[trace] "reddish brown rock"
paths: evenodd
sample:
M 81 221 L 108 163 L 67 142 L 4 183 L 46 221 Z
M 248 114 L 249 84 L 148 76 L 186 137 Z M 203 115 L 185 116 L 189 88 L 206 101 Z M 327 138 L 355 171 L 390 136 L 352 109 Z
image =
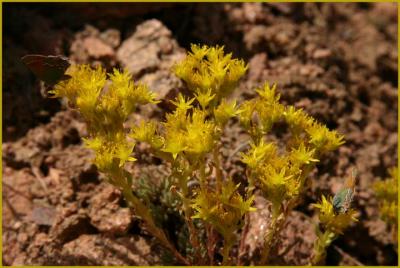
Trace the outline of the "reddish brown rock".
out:
M 121 195 L 120 191 L 110 184 L 105 183 L 96 188 L 96 192 L 92 193 L 92 197 L 89 201 L 88 214 L 89 215 L 91 224 L 97 228 L 100 232 L 116 234 L 120 235 L 126 233 L 131 224 L 132 216 L 129 208 L 121 208 L 120 205 Z

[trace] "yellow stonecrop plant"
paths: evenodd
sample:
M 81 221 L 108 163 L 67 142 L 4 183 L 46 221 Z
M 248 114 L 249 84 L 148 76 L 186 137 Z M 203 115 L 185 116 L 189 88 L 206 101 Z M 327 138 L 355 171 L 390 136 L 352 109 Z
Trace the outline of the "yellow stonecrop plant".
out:
M 232 58 L 230 54 L 224 56 L 223 47 L 200 47 L 193 44 L 192 51 L 187 58 L 173 67 L 175 74 L 186 82 L 193 95 L 192 97 L 186 97 L 181 94 L 172 102 L 176 108 L 172 113 L 166 115 L 165 123 L 143 122 L 133 128 L 132 137 L 139 141 L 149 143 L 155 154 L 171 164 L 171 178 L 182 201 L 185 218 L 188 226 L 191 242 L 195 250 L 195 263 L 205 258 L 200 253 L 201 245 L 193 220 L 200 219 L 208 225 L 209 236 L 215 229 L 224 239 L 223 264 L 227 264 L 230 260 L 229 253 L 235 241 L 235 233 L 241 229 L 240 223 L 242 218 L 251 209 L 252 195 L 245 198 L 238 194 L 237 186 L 233 185 L 229 178 L 223 178 L 219 155 L 219 144 L 223 129 L 227 122 L 238 113 L 235 101 L 230 101 L 224 97 L 235 88 L 240 78 L 245 72 L 247 68 L 243 62 Z M 191 195 L 187 185 L 193 179 L 200 183 L 195 195 Z M 208 256 L 213 255 L 211 246 L 207 246 Z M 211 175 L 210 166 L 215 172 L 215 179 Z
M 243 126 L 248 132 L 252 139 L 251 147 L 246 153 L 242 154 L 242 160 L 249 168 L 249 189 L 260 188 L 264 195 L 272 204 L 272 218 L 270 226 L 266 232 L 264 249 L 261 256 L 261 264 L 265 264 L 268 260 L 269 253 L 274 239 L 282 227 L 287 216 L 297 203 L 305 188 L 307 176 L 323 154 L 333 150 L 344 143 L 342 136 L 333 131 L 328 130 L 325 126 L 317 122 L 303 111 L 292 106 L 285 106 L 279 103 L 280 96 L 276 91 L 276 85 L 271 86 L 266 82 L 263 87 L 256 89 L 258 97 L 244 102 L 239 108 L 239 119 Z M 268 142 L 265 137 L 270 133 L 274 124 L 279 122 L 286 124 L 290 135 L 284 147 L 280 148 L 275 142 Z
M 335 210 L 333 201 L 332 197 L 327 199 L 323 194 L 321 200 L 319 203 L 312 205 L 319 210 L 319 227 L 316 227 L 316 232 L 317 238 L 314 244 L 314 253 L 311 262 L 312 265 L 320 265 L 325 260 L 327 247 L 340 235 L 342 235 L 345 229 L 349 227 L 352 223 L 358 221 L 356 216 L 357 212 L 351 208 L 345 211 L 339 211 Z
M 389 170 L 390 177 L 385 180 L 375 182 L 373 186 L 374 191 L 376 196 L 378 200 L 381 219 L 382 218 L 392 229 L 393 241 L 397 244 L 398 217 L 398 167 L 394 167 Z
M 228 97 L 248 68 L 244 61 L 232 58 L 232 54 L 225 54 L 224 48 L 193 45 L 185 60 L 173 65 L 173 72 L 186 83 L 190 93 L 187 97 L 181 93 L 171 102 L 176 108 L 161 121 L 153 120 L 143 121 L 131 126 L 126 126 L 127 119 L 139 105 L 157 104 L 156 96 L 145 85 L 134 82 L 127 71 L 115 70 L 109 75 L 100 67 L 93 69 L 86 65 L 74 65 L 66 71 L 71 78 L 58 83 L 51 92 L 55 97 L 66 98 L 70 106 L 78 110 L 87 123 L 89 135 L 84 140 L 85 144 L 95 152 L 94 162 L 100 171 L 106 174 L 109 182 L 119 188 L 127 202 L 143 220 L 148 231 L 173 253 L 181 264 L 208 265 L 220 264 L 214 257 L 219 253 L 222 257 L 221 264 L 230 265 L 235 259 L 231 254 L 245 223 L 245 217 L 253 210 L 254 191 L 258 188 L 272 204 L 272 221 L 265 235 L 265 243 L 260 264 L 267 263 L 270 250 L 289 213 L 297 204 L 306 187 L 307 176 L 324 154 L 335 149 L 343 143 L 343 137 L 315 120 L 300 109 L 279 103 L 280 96 L 276 91 L 276 85 L 271 86 L 267 83 L 255 90 L 259 96 L 239 104 Z M 136 142 L 147 143 L 155 156 L 163 160 L 169 172 L 168 183 L 171 192 L 180 199 L 179 209 L 187 227 L 191 250 L 185 254 L 170 241 L 164 231 L 155 223 L 149 207 L 133 193 L 133 178 L 124 168 L 127 162 L 136 160 L 132 154 Z M 224 173 L 221 151 L 221 138 L 228 121 L 236 116 L 251 138 L 250 149 L 241 155 L 242 161 L 248 166 L 245 191 L 240 191 L 241 186 Z M 267 139 L 275 123 L 286 124 L 290 135 L 284 146 Z M 223 239 L 221 252 L 215 251 L 219 238 Z M 339 230 L 341 219 L 336 219 L 335 232 Z
M 70 106 L 78 110 L 87 123 L 89 135 L 84 141 L 87 147 L 93 149 L 95 153 L 94 163 L 100 171 L 105 173 L 110 183 L 120 189 L 126 201 L 144 221 L 149 232 L 160 240 L 163 245 L 172 251 L 178 260 L 185 264 L 190 264 L 176 249 L 168 239 L 163 230 L 157 227 L 148 208 L 132 193 L 132 177 L 123 167 L 127 161 L 136 161 L 131 155 L 136 142 L 127 135 L 124 124 L 130 114 L 135 111 L 137 106 L 152 103 L 157 103 L 155 96 L 145 85 L 134 83 L 128 72 L 122 72 L 115 69 L 108 79 L 105 71 L 100 67 L 93 69 L 87 65 L 76 65 L 69 68 L 68 73 L 72 78 L 58 83 L 51 92 L 56 97 L 66 97 Z

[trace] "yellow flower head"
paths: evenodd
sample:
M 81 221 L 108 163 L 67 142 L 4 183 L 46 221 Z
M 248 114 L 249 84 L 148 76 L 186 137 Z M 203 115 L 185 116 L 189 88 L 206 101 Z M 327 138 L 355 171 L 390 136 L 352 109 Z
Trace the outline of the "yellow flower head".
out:
M 305 146 L 302 142 L 298 148 L 293 148 L 289 155 L 289 159 L 291 160 L 293 164 L 296 164 L 300 166 L 304 164 L 309 164 L 313 162 L 319 162 L 319 160 L 315 158 L 315 151 L 314 149 L 310 149 Z
M 286 168 L 276 169 L 271 165 L 267 165 L 260 171 L 261 175 L 259 178 L 260 182 L 260 186 L 267 198 L 269 200 L 275 205 L 281 204 L 284 200 L 292 198 L 299 194 L 299 182 L 293 174 Z
M 326 229 L 331 231 L 337 234 L 342 234 L 344 230 L 354 222 L 358 221 L 356 217 L 357 212 L 351 208 L 344 213 L 340 213 L 336 214 L 333 207 L 332 198 L 326 199 L 327 198 L 323 195 L 320 203 L 314 204 L 312 205 L 319 210 L 319 219 L 321 223 Z
M 256 133 L 263 135 L 268 133 L 272 127 L 274 123 L 282 119 L 284 114 L 284 106 L 281 104 L 279 102 L 280 95 L 276 93 L 276 87 L 275 83 L 271 88 L 267 82 L 261 88 L 255 89 L 259 96 L 256 98 L 245 102 L 240 106 L 239 111 L 239 117 L 240 121 L 246 129 L 255 128 L 260 132 Z
M 141 121 L 139 125 L 132 128 L 132 131 L 130 135 L 133 138 L 139 141 L 148 143 L 149 144 L 154 148 L 158 149 L 162 147 L 163 143 L 163 139 L 158 135 L 157 134 L 157 123 L 154 121 L 144 122 L 146 121 Z
M 205 92 L 201 92 L 201 91 L 195 94 L 196 99 L 200 105 L 203 109 L 207 109 L 206 108 L 213 99 L 215 98 L 216 94 L 213 94 L 211 88 L 210 88 Z
M 202 155 L 211 151 L 214 146 L 217 136 L 216 126 L 213 121 L 206 120 L 207 112 L 199 109 L 200 108 L 194 108 L 190 110 L 191 114 L 188 111 L 187 115 L 185 110 L 189 108 L 191 101 L 187 101 L 180 95 L 180 101 L 176 103 L 178 108 L 171 114 L 166 115 L 167 120 L 164 124 L 164 146 L 161 151 L 171 153 L 174 159 L 178 156 L 179 153 L 184 152 L 188 153 L 191 155 Z
M 379 202 L 381 218 L 385 221 L 390 224 L 397 224 L 398 218 L 398 169 L 399 168 L 395 167 L 389 170 L 390 178 L 382 181 L 378 181 L 374 183 L 373 187 L 376 196 Z
M 189 89 L 198 95 L 204 95 L 200 99 L 204 100 L 203 106 L 214 94 L 218 100 L 232 92 L 239 80 L 244 74 L 248 67 L 245 65 L 244 60 L 232 59 L 232 54 L 224 54 L 224 48 L 219 46 L 213 47 L 193 45 L 191 47 L 191 51 L 184 60 L 176 64 L 173 68 L 176 75 L 187 83 Z M 207 93 L 211 88 L 211 91 L 208 95 Z
M 246 199 L 240 195 L 238 189 L 239 185 L 235 185 L 231 179 L 223 187 L 221 192 L 215 192 L 204 189 L 199 192 L 191 205 L 195 212 L 194 216 L 191 218 L 199 218 L 212 225 L 225 238 L 232 235 L 234 231 L 238 230 L 242 226 L 244 215 L 248 212 L 255 211 L 255 208 L 251 207 L 254 199 L 254 195 Z
M 227 123 L 229 119 L 237 115 L 238 113 L 236 105 L 236 101 L 227 102 L 225 98 L 224 97 L 218 107 L 214 109 L 214 115 L 215 119 L 218 124 L 223 126 Z
M 314 121 L 314 119 L 310 116 L 305 113 L 302 109 L 297 109 L 293 106 L 286 106 L 284 114 L 285 120 L 289 126 L 291 128 L 297 131 L 300 131 L 306 129 L 310 127 Z
M 132 152 L 134 148 L 135 143 L 127 139 L 124 133 L 111 133 L 107 135 L 98 135 L 92 138 L 84 139 L 85 145 L 89 148 L 95 151 L 96 155 L 94 161 L 99 170 L 103 172 L 111 172 L 123 166 L 126 162 L 131 161 L 136 161 L 136 159 L 132 156 Z
M 266 143 L 262 139 L 257 145 L 253 143 L 250 144 L 251 148 L 249 150 L 246 154 L 241 153 L 242 161 L 244 163 L 248 165 L 251 169 L 255 169 L 261 164 L 264 159 L 269 158 L 276 155 L 277 153 L 277 148 L 275 144 L 273 143 Z
M 268 103 L 278 103 L 281 95 L 276 93 L 276 89 L 277 85 L 275 84 L 271 85 L 273 86 L 271 88 L 268 82 L 266 82 L 263 86 L 262 88 L 256 89 L 256 91 L 260 97 Z
M 345 142 L 343 136 L 339 134 L 334 130 L 330 131 L 326 126 L 314 121 L 312 125 L 307 128 L 306 131 L 309 136 L 309 143 L 313 145 L 321 155 L 327 152 L 332 151 L 336 149 Z
M 60 81 L 50 93 L 54 94 L 54 97 L 66 97 L 71 105 L 78 108 L 82 114 L 86 119 L 91 119 L 96 113 L 96 108 L 99 96 L 106 83 L 106 73 L 104 69 L 100 67 L 93 69 L 88 65 L 77 65 L 69 67 L 67 74 L 71 76 L 71 79 Z
M 176 106 L 176 110 L 179 111 L 185 112 L 190 109 L 192 108 L 192 104 L 194 100 L 193 98 L 187 100 L 180 92 L 176 100 L 170 102 L 172 103 Z

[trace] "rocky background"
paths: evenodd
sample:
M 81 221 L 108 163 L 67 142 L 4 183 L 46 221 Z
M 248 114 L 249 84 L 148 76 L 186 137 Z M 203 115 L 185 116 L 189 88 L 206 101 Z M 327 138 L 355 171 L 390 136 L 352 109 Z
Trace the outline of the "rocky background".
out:
M 104 182 L 90 161 L 93 153 L 83 147 L 80 137 L 86 136 L 86 127 L 75 112 L 66 108 L 62 101 L 44 98 L 37 80 L 20 61 L 21 56 L 28 54 L 65 55 L 76 63 L 102 64 L 109 70 L 115 67 L 128 69 L 136 80 L 146 83 L 164 101 L 156 107 L 143 109 L 133 118 L 149 117 L 161 119 L 169 108 L 168 101 L 186 86 L 169 71 L 173 63 L 183 58 L 191 43 L 225 46 L 225 50 L 249 63 L 249 70 L 234 95 L 241 100 L 254 96 L 254 88 L 265 81 L 276 82 L 283 102 L 300 107 L 332 129 L 336 129 L 346 137 L 346 144 L 322 160 L 311 176 L 312 184 L 303 201 L 290 216 L 271 261 L 277 265 L 306 265 L 313 250 L 315 216 L 310 204 L 316 202 L 322 194 L 331 195 L 337 191 L 353 167 L 358 171 L 357 191 L 354 206 L 359 212 L 359 221 L 328 248 L 327 265 L 397 265 L 396 241 L 389 235 L 389 228 L 379 217 L 377 202 L 371 189 L 372 182 L 388 177 L 388 169 L 397 164 L 397 71 L 397 3 L 305 4 L 266 3 L 154 4 L 125 3 L 115 4 L 49 4 L 3 3 L 3 172 L 2 189 L 3 265 L 154 265 L 173 264 L 153 239 L 139 228 L 138 221 L 123 201 L 119 192 Z M 244 166 L 240 163 L 237 151 L 246 149 L 242 142 L 247 138 L 236 122 L 232 122 L 226 132 L 223 151 L 226 171 L 238 182 L 243 178 Z M 260 245 L 259 233 L 265 228 L 268 215 L 268 202 L 257 196 L 256 207 L 260 209 L 251 216 L 250 235 L 246 242 L 248 249 L 247 264 L 251 264 L 253 254 Z M 139 160 L 130 170 L 138 176 L 148 176 L 157 182 L 166 176 L 164 164 L 147 154 L 147 148 L 139 145 L 136 149 Z

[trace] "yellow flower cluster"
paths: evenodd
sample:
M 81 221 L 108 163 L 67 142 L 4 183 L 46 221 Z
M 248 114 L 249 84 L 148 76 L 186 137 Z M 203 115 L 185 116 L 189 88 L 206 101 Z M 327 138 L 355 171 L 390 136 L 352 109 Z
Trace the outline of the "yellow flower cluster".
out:
M 200 156 L 211 151 L 213 148 L 217 137 L 216 126 L 212 121 L 206 119 L 206 113 L 198 108 L 193 108 L 191 114 L 187 114 L 177 108 L 177 110 L 172 114 L 167 115 L 167 121 L 163 124 L 165 128 L 165 144 L 162 151 L 171 153 L 175 159 L 179 153 L 185 152 L 191 155 L 198 155 Z
M 244 127 L 249 130 L 254 139 L 258 140 L 265 134 L 269 132 L 271 128 L 274 123 L 281 119 L 284 114 L 284 106 L 279 103 L 280 95 L 276 93 L 276 87 L 275 83 L 272 87 L 266 82 L 263 87 L 256 89 L 256 91 L 260 97 L 246 101 L 240 105 L 239 112 L 239 118 Z
M 55 97 L 66 97 L 70 105 L 79 109 L 82 115 L 86 119 L 92 118 L 97 106 L 98 99 L 106 83 L 106 75 L 105 70 L 100 67 L 94 70 L 88 65 L 74 65 L 69 68 L 67 74 L 71 76 L 71 79 L 60 81 L 54 88 L 51 92 Z
M 226 265 L 229 259 L 229 252 L 236 240 L 236 232 L 242 228 L 244 224 L 244 215 L 249 212 L 257 210 L 251 206 L 253 202 L 254 196 L 245 199 L 239 194 L 238 189 L 239 185 L 235 185 L 232 180 L 228 180 L 221 192 L 215 191 L 215 192 L 204 189 L 201 189 L 194 200 L 192 206 L 195 211 L 195 215 L 191 218 L 197 219 L 201 219 L 212 226 L 221 234 L 224 239 L 224 264 Z
M 153 122 L 141 123 L 140 125 L 133 128 L 132 137 L 140 141 L 149 143 L 155 149 L 171 154 L 174 160 L 179 154 L 184 153 L 188 156 L 199 157 L 211 151 L 218 137 L 217 128 L 216 124 L 211 120 L 206 119 L 207 113 L 204 111 L 192 106 L 193 99 L 187 100 L 180 94 L 176 101 L 172 102 L 177 106 L 174 112 L 166 115 L 166 121 L 162 123 L 163 131 L 157 131 L 162 127 Z
M 261 263 L 267 262 L 273 239 L 280 227 L 277 225 L 282 225 L 286 216 L 295 205 L 304 189 L 305 182 L 309 173 L 322 156 L 326 153 L 335 149 L 344 143 L 343 136 L 334 131 L 330 131 L 327 127 L 319 123 L 300 109 L 290 106 L 285 106 L 279 102 L 281 96 L 277 93 L 276 84 L 271 86 L 266 82 L 261 88 L 255 89 L 259 96 L 241 103 L 238 110 L 240 122 L 250 135 L 252 139 L 251 148 L 246 152 L 241 154 L 242 160 L 249 168 L 249 182 L 250 188 L 258 188 L 272 204 L 272 219 L 269 228 L 265 235 L 265 244 L 261 256 Z M 289 136 L 284 146 L 279 147 L 277 142 L 267 142 L 266 136 L 277 122 L 287 126 Z M 335 222 L 335 227 L 340 229 L 345 219 L 340 216 Z
M 174 112 L 166 115 L 166 120 L 162 125 L 162 129 L 159 134 L 154 130 L 156 129 L 153 125 L 143 124 L 133 129 L 133 137 L 138 140 L 148 142 L 155 148 L 159 149 L 163 152 L 168 153 L 175 159 L 181 154 L 184 153 L 186 157 L 198 159 L 211 151 L 215 146 L 219 139 L 221 131 L 230 118 L 234 117 L 237 113 L 236 101 L 227 101 L 224 97 L 234 89 L 247 68 L 242 60 L 233 59 L 231 54 L 224 55 L 223 47 L 212 47 L 192 45 L 192 50 L 183 61 L 179 62 L 173 67 L 175 74 L 186 82 L 189 88 L 194 94 L 194 98 L 186 98 L 181 94 L 172 102 L 176 107 Z M 147 137 L 142 136 L 146 133 Z M 200 107 L 196 106 L 197 102 Z
M 226 99 L 222 99 L 221 103 L 214 110 L 214 116 L 216 123 L 223 127 L 227 123 L 229 119 L 237 115 L 238 113 L 236 104 L 236 100 L 228 102 Z
M 348 227 L 354 222 L 358 221 L 356 217 L 356 211 L 351 208 L 344 213 L 335 213 L 332 201 L 332 198 L 327 199 L 324 195 L 319 203 L 313 205 L 319 210 L 319 219 L 325 230 L 327 230 L 335 234 L 343 234 L 343 231 Z
M 248 165 L 253 175 L 254 182 L 258 187 L 262 189 L 265 195 L 275 206 L 279 206 L 284 200 L 289 200 L 295 198 L 300 194 L 306 176 L 313 164 L 319 161 L 318 159 L 322 154 L 335 149 L 343 143 L 343 136 L 339 135 L 334 131 L 330 131 L 324 126 L 316 121 L 310 116 L 304 113 L 301 109 L 297 109 L 292 106 L 285 106 L 279 103 L 280 95 L 276 93 L 276 85 L 271 86 L 266 82 L 263 87 L 256 90 L 260 97 L 244 102 L 239 108 L 239 120 L 253 138 L 253 142 L 250 149 L 244 154 L 242 154 L 242 161 Z M 284 122 L 288 125 L 291 135 L 284 152 L 280 151 L 277 145 L 271 142 L 267 143 L 264 137 L 271 129 L 273 125 L 278 122 Z
M 335 212 L 333 201 L 332 197 L 327 198 L 323 195 L 320 202 L 312 205 L 319 210 L 319 217 L 320 225 L 316 229 L 317 240 L 314 243 L 314 251 L 312 259 L 310 265 L 320 265 L 324 262 L 326 255 L 326 250 L 329 246 L 339 235 L 343 234 L 344 230 L 350 226 L 354 222 L 358 221 L 356 217 L 356 211 L 350 208 L 345 211 Z
M 85 143 L 88 148 L 93 149 L 96 153 L 95 157 L 94 162 L 100 171 L 107 172 L 107 171 L 116 170 L 124 165 L 128 161 L 135 161 L 136 159 L 131 156 L 135 143 L 127 140 L 124 133 L 118 132 L 117 133 L 113 133 L 108 136 L 101 135 L 97 135 L 92 138 L 84 139 Z
M 387 180 L 379 181 L 375 182 L 373 187 L 375 192 L 375 194 L 379 201 L 380 205 L 380 213 L 383 220 L 390 224 L 397 225 L 398 223 L 398 169 L 399 168 L 395 167 L 390 170 L 390 178 L 386 179 Z
M 174 66 L 174 71 L 176 75 L 187 83 L 189 89 L 196 94 L 197 99 L 203 108 L 208 105 L 209 102 L 213 100 L 217 102 L 232 92 L 236 87 L 239 80 L 244 74 L 248 68 L 245 64 L 243 60 L 232 59 L 232 53 L 224 54 L 224 47 L 209 47 L 205 45 L 201 46 L 197 45 L 191 45 L 191 51 L 184 60 Z
M 250 211 L 255 211 L 255 208 L 251 207 L 254 197 L 251 197 L 246 200 L 239 194 L 237 190 L 239 186 L 234 184 L 232 180 L 229 180 L 224 186 L 221 193 L 213 192 L 200 191 L 193 202 L 193 208 L 197 211 L 193 217 L 194 218 L 199 218 L 213 225 L 219 233 L 220 233 L 225 237 L 232 236 L 236 230 L 238 230 L 243 223 L 243 216 Z
M 164 144 L 164 140 L 157 134 L 158 132 L 158 125 L 156 121 L 148 121 L 150 122 L 141 121 L 139 125 L 132 128 L 131 136 L 132 138 L 142 142 L 145 142 L 149 144 L 154 148 L 156 149 L 160 149 L 163 145 Z
M 154 94 L 150 92 L 146 86 L 139 84 L 135 84 L 132 80 L 130 75 L 127 71 L 122 72 L 116 69 L 109 76 L 108 81 L 105 71 L 100 67 L 93 69 L 87 65 L 76 65 L 69 69 L 68 73 L 72 78 L 59 82 L 54 88 L 52 92 L 55 97 L 66 97 L 69 104 L 80 112 L 88 124 L 89 132 L 89 137 L 84 140 L 87 146 L 95 151 L 96 155 L 94 161 L 99 170 L 108 173 L 115 173 L 128 161 L 133 161 L 136 159 L 131 156 L 135 143 L 127 137 L 123 124 L 138 105 L 150 103 L 156 103 Z

